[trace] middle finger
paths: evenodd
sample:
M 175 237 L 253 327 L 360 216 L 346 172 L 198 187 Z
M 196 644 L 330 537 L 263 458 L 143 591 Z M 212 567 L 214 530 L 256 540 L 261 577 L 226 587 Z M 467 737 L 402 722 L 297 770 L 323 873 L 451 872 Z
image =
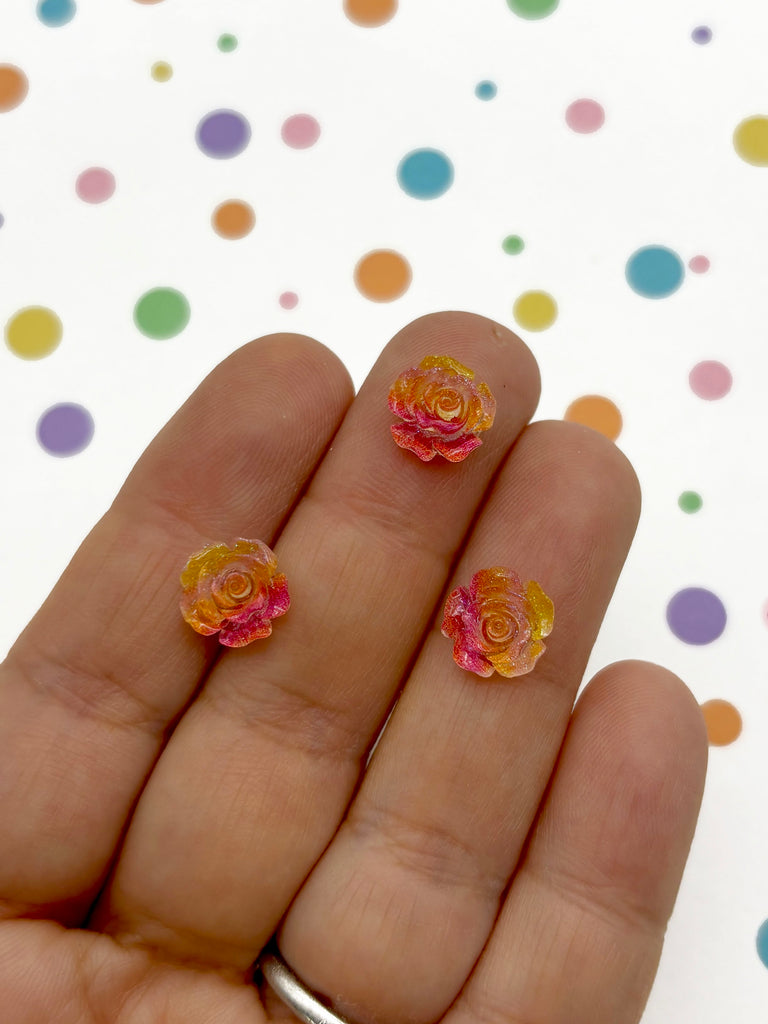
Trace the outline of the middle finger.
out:
M 244 649 L 227 650 L 169 743 L 140 801 L 110 886 L 93 921 L 120 935 L 199 960 L 246 967 L 269 935 L 337 827 L 356 784 L 368 747 L 390 706 L 442 590 L 456 550 L 499 463 L 535 409 L 539 392 L 538 368 L 530 352 L 514 334 L 483 317 L 458 312 L 423 317 L 400 332 L 378 360 L 309 489 L 275 548 L 291 588 L 293 606 L 274 636 Z M 392 443 L 386 397 L 394 377 L 429 354 L 450 355 L 475 371 L 497 397 L 496 421 L 477 452 L 461 464 L 423 463 Z

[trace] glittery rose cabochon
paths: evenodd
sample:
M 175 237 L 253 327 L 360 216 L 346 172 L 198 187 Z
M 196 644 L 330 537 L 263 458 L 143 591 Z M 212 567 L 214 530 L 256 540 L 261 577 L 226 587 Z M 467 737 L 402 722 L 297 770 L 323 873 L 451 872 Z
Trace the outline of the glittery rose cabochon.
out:
M 397 379 L 390 390 L 388 402 L 390 410 L 405 422 L 391 425 L 392 437 L 400 447 L 412 452 L 423 461 L 430 461 L 437 454 L 452 462 L 460 462 L 482 443 L 477 434 L 490 428 L 495 416 L 496 402 L 486 383 L 474 383 L 474 372 L 448 356 L 426 356 L 417 367 L 406 370 Z
M 487 678 L 495 671 L 507 678 L 529 673 L 546 648 L 541 637 L 548 636 L 553 627 L 554 605 L 536 581 L 529 581 L 524 585 L 517 573 L 505 567 L 492 567 L 475 573 L 468 588 L 458 587 L 447 597 L 441 632 L 454 641 L 453 657 L 459 667 Z
M 220 644 L 232 647 L 244 646 L 257 639 L 269 636 L 272 631 L 271 620 L 285 613 L 291 604 L 285 575 L 277 573 L 277 557 L 262 541 L 237 538 L 232 549 L 223 543 L 212 544 L 191 556 L 181 575 L 182 595 L 180 606 L 185 621 L 202 635 L 219 634 Z

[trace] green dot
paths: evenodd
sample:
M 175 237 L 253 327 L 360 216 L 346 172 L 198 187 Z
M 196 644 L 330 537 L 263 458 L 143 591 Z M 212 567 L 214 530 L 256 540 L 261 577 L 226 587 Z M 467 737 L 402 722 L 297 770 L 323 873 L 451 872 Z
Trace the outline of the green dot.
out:
M 525 244 L 522 238 L 517 235 L 509 235 L 503 240 L 502 247 L 505 253 L 512 255 L 519 254 L 524 249 Z
M 238 47 L 238 40 L 234 35 L 226 33 L 228 34 L 222 34 L 219 38 L 217 44 L 220 51 L 229 53 Z
M 556 10 L 559 4 L 559 0 L 507 0 L 508 7 L 516 14 L 525 19 L 532 20 L 543 18 L 548 16 Z
M 190 306 L 184 295 L 175 289 L 159 287 L 146 292 L 137 302 L 134 312 L 134 321 L 139 330 L 148 337 L 156 339 L 165 339 L 177 336 L 187 325 L 190 318 Z
M 687 513 L 694 513 L 701 509 L 703 502 L 702 498 L 697 492 L 691 491 L 685 491 L 679 496 L 678 503 L 681 510 Z

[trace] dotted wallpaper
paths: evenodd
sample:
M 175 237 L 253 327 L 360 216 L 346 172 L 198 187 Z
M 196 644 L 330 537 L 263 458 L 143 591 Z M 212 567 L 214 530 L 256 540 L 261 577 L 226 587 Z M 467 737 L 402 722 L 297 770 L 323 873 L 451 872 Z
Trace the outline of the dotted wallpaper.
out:
M 468 309 L 506 323 L 530 344 L 542 368 L 543 394 L 537 416 L 578 420 L 611 437 L 634 462 L 643 488 L 644 508 L 637 537 L 587 671 L 633 656 L 663 663 L 684 678 L 704 708 L 711 744 L 708 781 L 700 823 L 644 1024 L 757 1022 L 768 1014 L 768 561 L 764 523 L 768 483 L 762 446 L 768 433 L 768 76 L 768 5 L 760 0 L 399 0 L 29 0 L 0 6 L 0 390 L 0 478 L 2 482 L 0 656 L 4 656 L 155 433 L 215 364 L 252 337 L 284 329 L 316 336 L 345 359 L 358 386 L 388 338 L 413 318 L 438 309 Z

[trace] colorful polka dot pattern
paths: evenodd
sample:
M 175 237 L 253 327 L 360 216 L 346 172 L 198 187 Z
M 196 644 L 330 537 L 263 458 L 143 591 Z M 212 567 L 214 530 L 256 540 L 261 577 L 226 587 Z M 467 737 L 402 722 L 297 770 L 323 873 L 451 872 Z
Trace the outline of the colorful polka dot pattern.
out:
M 282 109 L 279 95 L 262 99 L 271 117 L 271 136 L 250 96 L 209 88 L 210 102 L 187 127 L 192 161 L 221 170 L 218 188 L 201 197 L 197 214 L 215 244 L 248 259 L 273 215 L 268 193 L 255 185 L 259 163 L 286 159 L 298 180 L 309 182 L 322 160 L 343 161 L 343 144 L 325 98 L 308 95 L 293 109 Z M 566 337 L 579 344 L 567 295 L 555 270 L 556 240 L 545 239 L 514 190 L 514 167 L 493 235 L 455 240 L 455 259 L 497 261 L 509 321 L 539 355 Z M 713 259 L 706 235 L 682 239 L 673 224 L 654 223 L 647 237 L 628 236 L 606 270 L 605 300 L 652 320 L 660 334 L 675 335 L 670 325 L 682 305 L 706 293 L 723 269 L 724 258 Z M 460 197 L 486 189 L 486 181 L 462 149 L 461 139 L 425 116 L 420 136 L 379 151 L 377 159 L 386 163 L 387 195 L 369 195 L 370 204 L 387 203 L 428 225 L 450 218 Z M 394 230 L 391 237 L 372 237 L 347 257 L 341 276 L 347 290 L 340 300 L 380 308 L 407 298 L 419 304 L 433 272 L 428 258 Z M 683 652 L 717 652 L 744 623 L 744 606 L 734 607 L 713 578 L 713 558 L 701 556 L 701 577 L 677 581 L 650 612 L 666 623 L 667 636 Z M 585 75 L 551 108 L 539 107 L 541 138 L 560 138 L 573 161 L 592 160 L 599 169 L 605 144 L 627 125 L 620 106 Z M 693 359 L 674 368 L 676 401 L 712 429 L 740 401 L 750 370 L 730 360 L 728 339 L 713 335 L 701 341 Z M 4 308 L 5 355 L 35 375 L 41 363 L 61 366 L 77 352 L 78 340 L 54 298 L 43 294 Z M 141 284 L 126 301 L 122 327 L 151 350 L 158 343 L 182 345 L 195 313 L 186 281 L 169 271 Z M 98 437 L 95 416 L 73 394 L 44 399 L 29 420 L 29 438 L 46 457 L 69 461 L 67 471 Z M 618 443 L 645 427 L 619 388 L 607 395 L 599 365 L 572 390 L 557 413 Z M 738 106 L 724 136 L 696 128 L 740 170 L 744 189 L 764 189 L 768 155 L 768 109 L 760 109 L 765 97 L 754 94 L 751 109 Z M 120 166 L 87 144 L 78 171 L 63 185 L 76 198 L 83 217 L 100 218 L 100 208 L 121 209 L 130 186 Z M 411 14 L 395 0 L 337 0 L 354 46 L 395 37 Z M 683 531 L 694 531 L 717 512 L 724 499 L 683 463 L 664 505 Z M 550 25 L 555 31 L 573 10 L 558 0 L 506 0 L 505 22 L 515 46 L 539 45 Z M 462 79 L 461 93 L 480 126 L 520 101 L 503 81 L 504 69 L 492 63 L 472 68 Z M 40 95 L 39 77 L 8 44 L 0 64 L 0 114 L 11 126 Z M 721 681 L 722 694 L 701 704 L 711 747 L 729 748 L 751 727 L 747 711 L 726 699 L 727 681 Z M 37 0 L 33 13 L 46 37 L 66 39 L 65 27 L 90 16 L 75 0 Z M 680 48 L 700 62 L 714 57 L 726 38 L 719 25 L 677 25 Z M 268 293 L 278 316 L 304 309 L 312 283 L 295 275 Z M 173 53 L 154 53 L 141 74 L 170 96 L 183 72 Z M 228 67 L 247 56 L 248 44 L 221 24 L 207 44 Z M 12 190 L 0 190 L 0 238 L 22 229 Z M 757 957 L 768 968 L 768 919 L 755 925 Z M 768 596 L 762 608 L 752 609 L 753 620 L 768 630 Z M 164 0 L 131 0 L 134 7 L 171 8 Z

